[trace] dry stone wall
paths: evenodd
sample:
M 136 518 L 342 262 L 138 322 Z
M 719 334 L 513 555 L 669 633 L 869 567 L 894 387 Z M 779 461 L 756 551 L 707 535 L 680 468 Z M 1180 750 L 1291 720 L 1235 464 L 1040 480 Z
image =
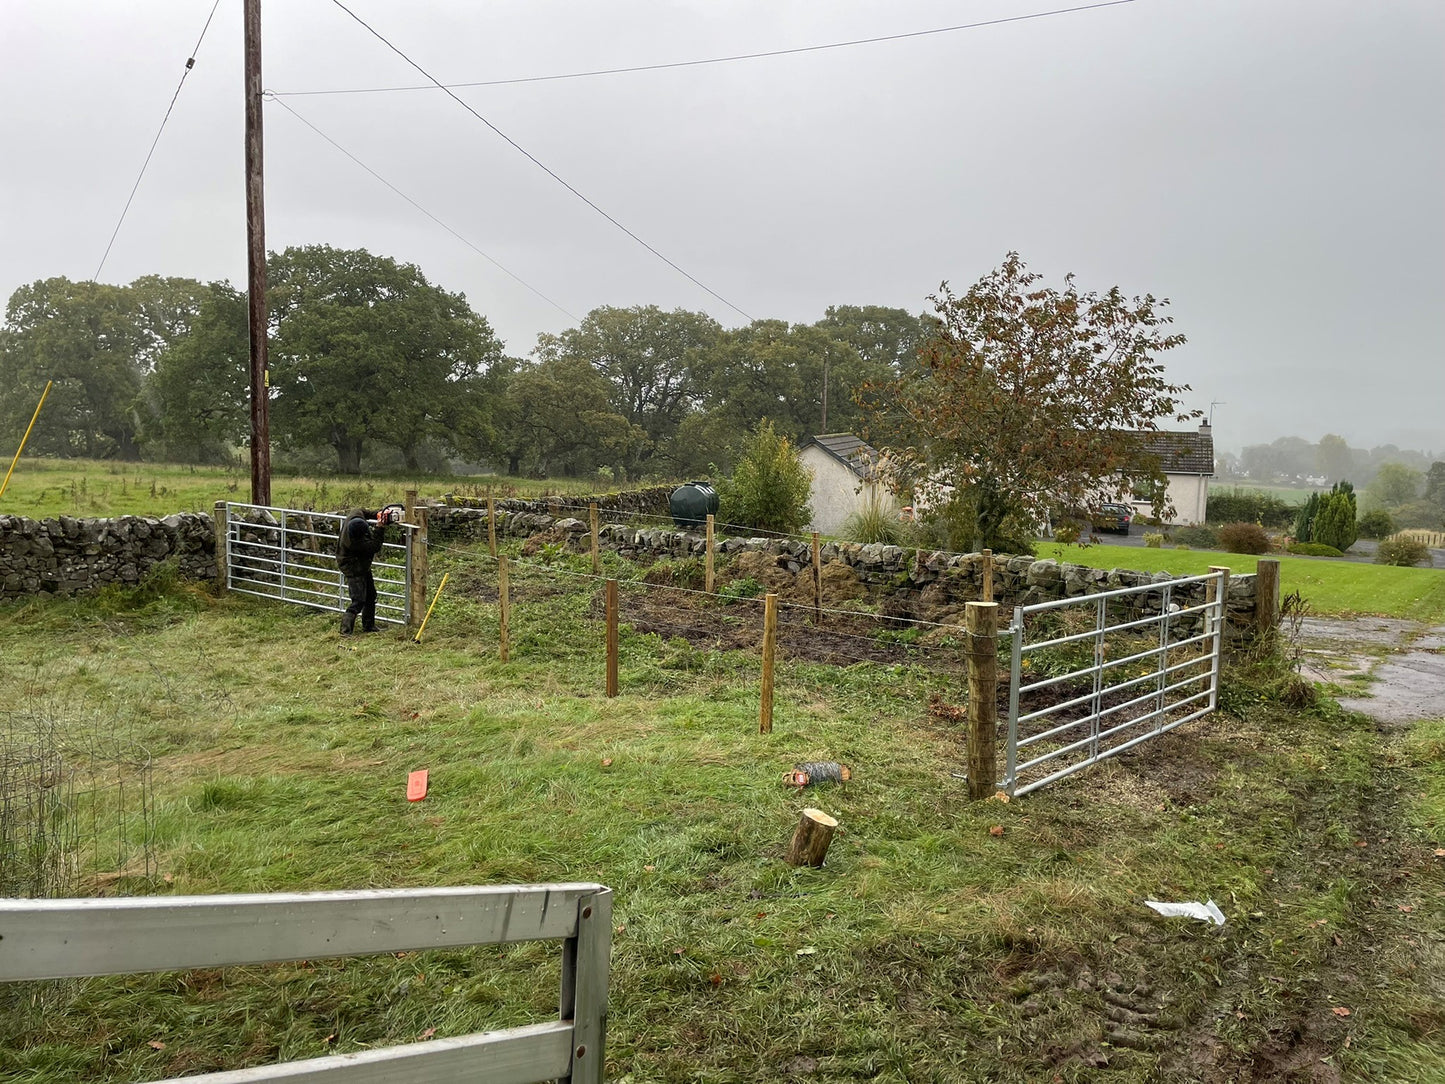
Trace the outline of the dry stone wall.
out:
M 112 519 L 81 519 L 68 516 L 39 520 L 0 514 L 0 600 L 36 595 L 72 596 L 112 584 L 135 585 L 156 565 L 172 557 L 177 558 L 182 578 L 211 580 L 215 575 L 213 523 L 209 515 L 184 513 L 160 518 L 125 516 Z
M 890 612 L 932 620 L 962 622 L 963 605 L 982 597 L 983 555 L 920 551 L 887 545 L 831 542 L 822 545 L 820 556 L 826 574 L 830 564 L 845 567 L 866 592 L 891 599 Z M 1103 570 L 1032 557 L 995 555 L 992 560 L 995 598 L 1005 608 L 1172 581 L 1173 575 L 1121 569 Z M 705 537 L 691 532 L 606 523 L 599 528 L 600 544 L 634 561 L 699 558 L 705 554 Z M 729 537 L 716 541 L 717 552 L 727 558 L 754 553 L 747 566 L 775 568 L 794 577 L 805 576 L 811 591 L 811 544 L 802 540 Z M 500 536 L 527 537 L 548 533 L 579 551 L 588 545 L 589 525 L 578 517 L 552 515 L 527 503 L 528 508 L 498 506 L 497 529 Z M 467 508 L 430 507 L 428 511 L 429 531 L 437 539 L 482 540 L 487 537 L 487 511 Z M 1231 576 L 1227 604 L 1231 627 L 1241 638 L 1252 628 L 1255 605 L 1255 576 L 1251 573 Z M 1204 603 L 1206 586 L 1203 582 L 1178 586 L 1171 591 L 1171 603 L 1185 609 Z M 1135 595 L 1127 607 L 1130 618 L 1161 612 L 1163 591 Z M 1201 615 L 1176 622 L 1178 636 L 1194 635 L 1202 627 Z

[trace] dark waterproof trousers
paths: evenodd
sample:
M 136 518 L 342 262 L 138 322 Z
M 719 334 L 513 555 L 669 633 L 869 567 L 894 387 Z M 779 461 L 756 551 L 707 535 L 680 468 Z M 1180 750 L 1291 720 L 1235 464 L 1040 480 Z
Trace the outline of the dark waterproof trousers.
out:
M 357 616 L 361 617 L 363 631 L 367 632 L 376 631 L 376 618 L 377 590 L 370 566 L 358 573 L 347 572 L 345 576 L 351 604 L 345 609 L 351 620 L 346 623 L 348 629 Z

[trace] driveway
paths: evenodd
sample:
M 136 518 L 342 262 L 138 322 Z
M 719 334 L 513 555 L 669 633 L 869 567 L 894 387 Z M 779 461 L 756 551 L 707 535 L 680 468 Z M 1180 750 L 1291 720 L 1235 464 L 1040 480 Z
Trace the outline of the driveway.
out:
M 1398 619 L 1374 617 L 1350 618 L 1305 618 L 1298 633 L 1305 677 L 1329 685 L 1342 707 L 1367 714 L 1386 726 L 1405 726 L 1423 719 L 1445 719 L 1445 627 Z

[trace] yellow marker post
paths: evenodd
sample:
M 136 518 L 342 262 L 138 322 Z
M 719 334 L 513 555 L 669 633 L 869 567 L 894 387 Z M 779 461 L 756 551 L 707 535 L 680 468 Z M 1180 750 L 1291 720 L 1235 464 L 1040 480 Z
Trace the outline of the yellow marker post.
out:
M 441 581 L 430 605 L 417 632 L 414 637 L 414 641 L 419 643 L 428 621 L 436 605 L 445 586 L 449 573 L 444 573 Z
M 23 449 L 52 385 L 52 381 L 48 381 L 36 409 L 22 439 L 3 482 L 0 486 L 0 497 L 4 494 L 14 470 L 22 453 Z

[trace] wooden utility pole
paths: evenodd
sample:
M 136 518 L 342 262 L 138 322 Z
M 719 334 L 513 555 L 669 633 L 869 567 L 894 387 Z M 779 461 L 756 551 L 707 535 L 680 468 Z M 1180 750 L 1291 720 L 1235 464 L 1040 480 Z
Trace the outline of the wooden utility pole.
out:
M 267 359 L 266 253 L 265 248 L 261 36 L 260 0 L 244 0 L 245 151 L 250 355 L 251 471 L 251 499 L 253 504 L 269 506 L 271 502 L 269 443 L 269 376 Z

